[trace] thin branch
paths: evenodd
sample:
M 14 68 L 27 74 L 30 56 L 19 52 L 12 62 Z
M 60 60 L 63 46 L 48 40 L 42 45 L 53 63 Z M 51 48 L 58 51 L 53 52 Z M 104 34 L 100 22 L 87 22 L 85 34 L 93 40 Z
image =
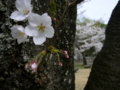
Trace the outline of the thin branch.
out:
M 69 3 L 69 7 L 68 5 L 67 7 L 64 11 L 61 17 L 60 18 L 59 22 L 58 23 L 55 28 L 55 32 L 58 30 L 66 14 L 70 8 L 76 6 L 77 4 L 82 2 L 83 1 L 85 0 L 77 0 L 75 1 L 70 4 Z
M 60 21 L 59 19 L 58 23 L 55 28 L 55 32 L 57 37 L 61 34 L 60 33 L 56 33 L 60 27 L 63 20 L 65 16 L 69 10 L 71 8 L 75 6 L 85 0 L 77 0 L 73 2 L 68 5 L 64 11 L 61 17 L 60 16 Z M 50 46 L 53 42 L 54 45 L 56 38 L 52 38 L 50 41 Z
M 77 0 L 73 2 L 68 5 L 64 11 L 61 17 L 60 18 L 59 22 L 58 23 L 55 28 L 55 32 L 57 32 L 65 16 L 69 10 L 70 8 L 75 6 L 85 0 Z M 45 57 L 46 59 L 46 54 L 41 61 L 39 65 L 39 67 L 45 63 L 46 62 Z M 53 42 L 57 39 L 56 38 L 52 38 L 51 40 L 50 38 L 49 44 L 46 46 L 49 47 L 52 43 Z M 59 36 L 58 34 L 57 37 Z M 55 43 L 53 43 L 53 44 L 54 44 Z M 47 50 L 46 49 L 46 51 L 47 51 Z

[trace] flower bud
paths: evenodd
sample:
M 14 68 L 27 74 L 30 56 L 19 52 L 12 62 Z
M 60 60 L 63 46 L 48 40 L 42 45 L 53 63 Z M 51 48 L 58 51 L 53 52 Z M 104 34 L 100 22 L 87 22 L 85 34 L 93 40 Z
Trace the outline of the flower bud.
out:
M 46 54 L 46 51 L 44 49 L 40 54 L 43 56 L 47 55 Z
M 62 62 L 58 61 L 58 65 L 62 67 L 63 66 Z
M 66 56 L 64 57 L 69 58 L 68 52 L 65 50 L 61 50 L 61 52 Z

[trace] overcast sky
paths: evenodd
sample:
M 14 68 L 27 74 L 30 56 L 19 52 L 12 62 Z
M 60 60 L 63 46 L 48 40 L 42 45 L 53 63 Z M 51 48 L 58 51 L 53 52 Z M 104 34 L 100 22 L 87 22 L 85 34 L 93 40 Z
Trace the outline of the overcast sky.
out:
M 83 7 L 82 8 L 78 8 L 78 17 L 82 16 L 80 14 L 81 11 L 86 10 L 83 14 L 85 16 L 91 19 L 98 20 L 101 18 L 103 19 L 104 23 L 107 23 L 109 19 L 112 12 L 112 11 L 116 5 L 119 0 L 92 0 L 88 2 L 82 4 Z

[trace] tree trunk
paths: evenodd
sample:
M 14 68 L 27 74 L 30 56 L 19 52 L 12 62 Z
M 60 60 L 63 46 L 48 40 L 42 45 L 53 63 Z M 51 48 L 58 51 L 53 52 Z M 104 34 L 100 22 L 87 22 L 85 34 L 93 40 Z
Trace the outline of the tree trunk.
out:
M 120 0 L 116 6 L 113 11 L 107 27 L 106 30 L 106 37 L 105 42 L 102 49 L 95 59 L 93 65 L 88 81 L 84 89 L 85 90 L 120 90 Z
M 87 65 L 87 60 L 86 59 L 85 52 L 82 52 L 83 60 L 83 65 Z
M 24 66 L 27 61 L 28 61 L 45 48 L 45 46 L 40 46 L 34 45 L 34 44 L 30 37 L 29 40 L 31 41 L 18 45 L 16 42 L 11 36 L 10 31 L 10 27 L 15 24 L 21 24 L 21 23 L 21 22 L 16 23 L 12 21 L 9 17 L 11 13 L 15 10 L 16 10 L 15 5 L 15 0 L 0 0 L 0 48 L 0 90 L 74 90 L 75 86 L 74 81 L 74 63 L 73 54 L 74 56 L 73 49 L 73 45 L 75 36 L 75 32 L 76 24 L 75 26 L 76 16 L 76 6 L 70 9 L 63 21 L 61 27 L 57 32 L 61 32 L 60 36 L 58 37 L 54 46 L 59 49 L 66 50 L 68 51 L 70 58 L 68 59 L 64 58 L 66 57 L 61 56 L 61 61 L 64 65 L 61 67 L 57 65 L 57 61 L 56 55 L 52 55 L 54 56 L 48 61 L 46 69 L 43 70 L 45 71 L 38 72 L 36 76 L 32 74 L 28 73 L 24 70 Z M 33 12 L 40 14 L 42 14 L 46 12 L 48 13 L 49 9 L 50 0 L 32 0 L 33 10 Z M 55 16 L 56 20 L 55 25 L 59 20 L 66 6 L 68 6 L 70 2 L 75 1 L 73 0 L 55 0 L 56 4 L 56 14 Z M 42 70 L 42 67 L 38 68 Z M 26 23 L 22 23 L 24 25 Z M 39 82 L 36 80 L 40 80 Z
M 56 38 L 56 41 L 54 45 L 57 48 L 63 50 L 67 50 L 70 57 L 71 58 L 66 58 L 62 56 L 61 55 L 60 59 L 63 64 L 63 65 L 64 66 L 60 67 L 54 63 L 58 63 L 57 57 L 54 55 L 50 61 L 48 63 L 52 64 L 51 65 L 51 66 L 47 67 L 52 69 L 47 70 L 49 74 L 50 73 L 49 77 L 51 78 L 52 82 L 49 83 L 47 89 L 45 90 L 73 90 L 75 89 L 75 85 L 74 80 L 75 80 L 74 73 L 74 57 L 73 59 L 74 54 L 74 50 L 73 46 L 75 37 L 76 27 L 76 21 L 75 23 L 76 17 L 76 6 L 72 8 L 71 8 L 66 15 L 62 22 L 61 26 L 58 31 L 59 35 L 59 37 L 55 36 L 54 38 Z M 59 11 L 58 9 L 57 12 L 56 19 L 59 19 L 57 20 L 58 22 L 61 15 L 65 9 L 66 4 L 69 5 L 69 3 L 75 1 L 73 0 L 54 0 L 59 3 L 57 5 L 57 10 L 59 7 Z M 72 11 L 75 14 L 71 14 Z

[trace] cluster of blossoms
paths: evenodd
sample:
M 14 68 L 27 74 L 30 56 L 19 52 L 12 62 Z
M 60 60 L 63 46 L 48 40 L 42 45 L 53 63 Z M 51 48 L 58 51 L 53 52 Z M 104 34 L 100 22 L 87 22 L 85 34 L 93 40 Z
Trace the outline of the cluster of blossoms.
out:
M 51 46 L 47 48 L 49 49 L 47 50 L 51 51 L 49 52 L 53 54 L 56 53 L 58 57 L 58 64 L 59 66 L 63 66 L 62 61 L 61 63 L 60 59 L 58 52 L 59 53 L 63 54 L 66 58 L 69 58 L 68 52 L 65 50 L 61 50 L 54 48 L 56 47 Z
M 58 52 L 59 53 L 63 54 L 66 58 L 69 58 L 69 56 L 66 50 L 61 50 L 54 48 L 56 47 L 51 46 L 49 48 L 48 46 L 48 51 L 46 51 L 44 50 L 37 55 L 30 61 L 27 63 L 26 62 L 25 69 L 26 71 L 34 73 L 37 72 L 37 69 L 41 61 L 42 57 L 44 57 L 46 54 L 48 52 L 52 54 L 57 54 L 58 58 L 58 64 L 59 66 L 63 66 L 62 61 L 61 63 L 60 59 Z
M 26 70 L 29 72 L 35 73 L 37 70 L 37 60 L 33 60 L 33 61 L 26 63 L 25 67 L 25 71 Z
M 48 38 L 52 38 L 54 34 L 54 30 L 52 26 L 51 27 L 52 22 L 51 17 L 46 13 L 45 13 L 42 15 L 37 14 L 32 12 L 31 0 L 16 0 L 15 5 L 17 9 L 17 11 L 15 11 L 11 14 L 10 18 L 14 20 L 15 21 L 21 21 L 26 20 L 24 21 L 28 20 L 28 23 L 26 27 L 24 27 L 21 25 L 15 25 L 10 28 L 11 30 L 12 37 L 13 37 L 18 40 L 17 41 L 19 44 L 26 41 L 28 36 L 29 36 L 33 37 L 33 41 L 36 45 L 40 45 L 46 41 L 46 37 Z M 66 58 L 69 58 L 69 56 L 67 52 L 68 51 L 63 50 L 59 50 L 52 46 L 51 45 L 48 49 L 48 51 L 44 51 L 44 50 L 37 55 L 25 65 L 25 70 L 29 71 L 27 72 L 31 72 L 33 73 L 37 72 L 38 65 L 40 64 L 41 60 L 46 54 L 48 52 L 52 53 L 50 54 L 56 53 L 58 56 L 58 65 L 61 66 L 62 66 L 62 64 L 59 58 L 58 52 L 59 53 L 60 53 L 64 54 Z
M 33 73 L 37 72 L 37 69 L 43 56 L 47 55 L 46 54 L 46 51 L 42 50 L 44 51 L 41 52 L 37 55 L 30 61 L 27 63 L 26 62 L 25 69 L 27 71 Z
M 49 14 L 45 13 L 42 15 L 37 14 L 32 12 L 31 0 L 16 0 L 15 5 L 17 9 L 17 11 L 15 11 L 11 14 L 10 18 L 16 21 L 19 21 L 28 20 L 28 24 L 29 23 L 26 27 L 24 27 L 21 25 L 15 25 L 9 29 L 11 29 L 12 38 L 13 36 L 16 40 L 17 38 L 17 41 L 19 44 L 26 41 L 27 40 L 27 36 L 32 36 L 33 38 L 33 40 L 36 45 L 40 45 L 46 41 L 46 37 L 48 38 L 52 38 L 54 34 L 54 30 L 52 26 L 50 25 L 52 24 L 51 17 L 47 15 Z
M 86 25 L 77 25 L 76 28 L 77 32 L 76 33 L 76 39 L 75 44 L 79 46 L 80 50 L 80 52 L 85 52 L 83 51 L 88 50 L 92 47 L 96 48 L 95 49 L 94 53 L 92 54 L 97 54 L 101 49 L 103 45 L 103 41 L 105 40 L 105 29 L 101 27 L 95 26 L 93 26 L 95 22 L 91 23 L 87 23 Z

